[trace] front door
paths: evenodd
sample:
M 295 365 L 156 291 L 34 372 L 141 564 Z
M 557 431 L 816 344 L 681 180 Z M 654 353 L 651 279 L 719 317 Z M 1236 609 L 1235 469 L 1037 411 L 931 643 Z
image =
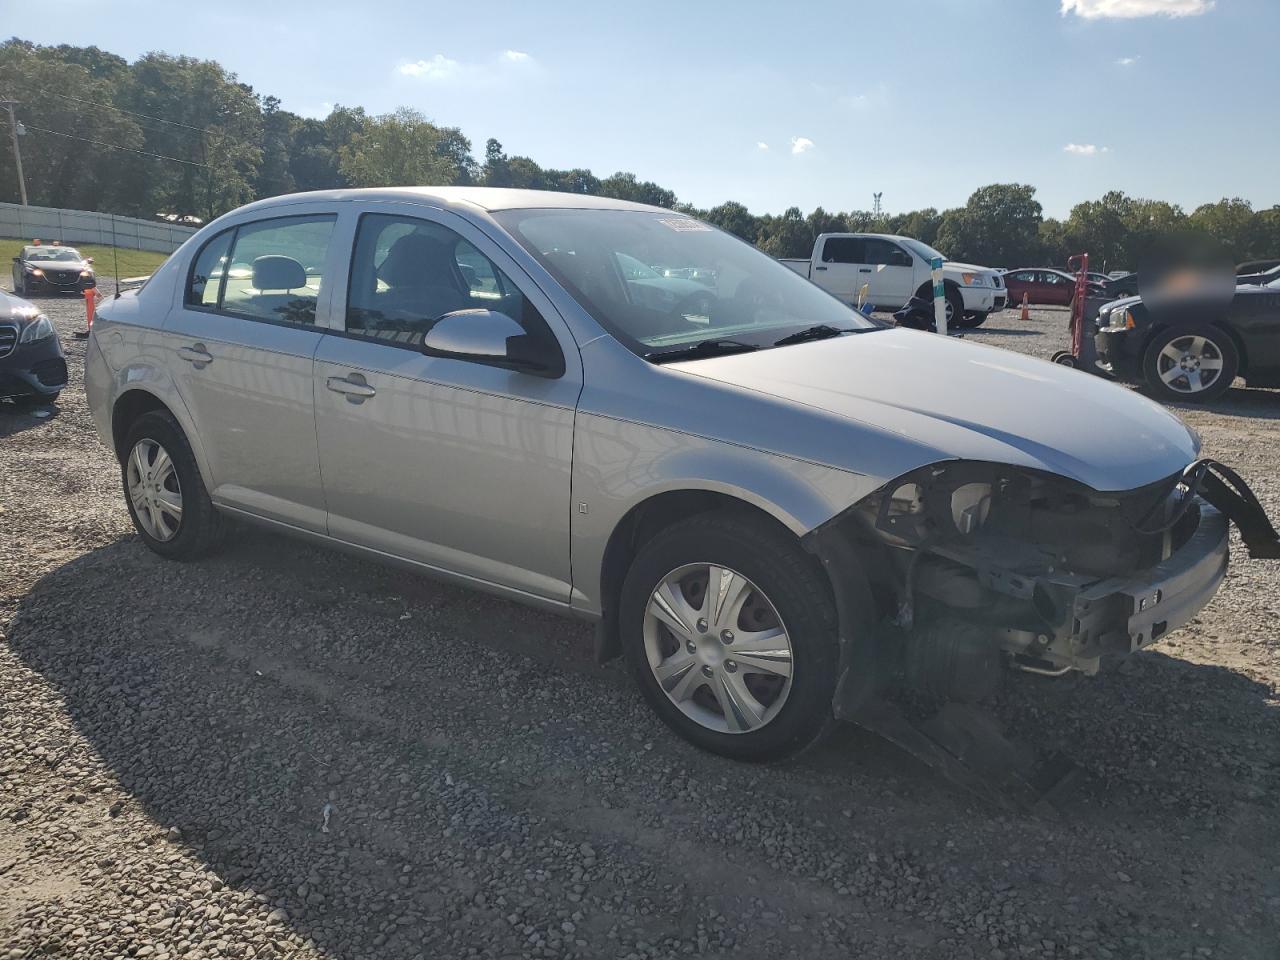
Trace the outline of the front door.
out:
M 407 205 L 360 215 L 342 314 L 319 346 L 315 365 L 316 427 L 331 536 L 476 581 L 559 602 L 569 601 L 570 474 L 574 415 L 582 381 L 578 350 L 547 299 L 498 247 L 464 219 L 445 212 Z M 564 375 L 553 379 L 452 358 L 426 356 L 420 351 L 427 331 L 444 314 L 477 307 L 506 313 L 524 326 L 555 337 L 567 362 Z
M 195 257 L 181 299 L 166 320 L 160 341 L 166 364 L 198 428 L 209 463 L 208 488 L 213 501 L 316 532 L 324 531 L 325 514 L 315 434 L 311 363 L 326 321 L 330 248 L 336 219 L 334 213 L 318 213 L 245 222 L 212 237 Z
M 871 302 L 880 307 L 898 309 L 910 299 L 914 292 L 914 274 L 912 257 L 893 241 L 877 237 L 867 237 L 864 241 L 864 265 L 870 268 Z

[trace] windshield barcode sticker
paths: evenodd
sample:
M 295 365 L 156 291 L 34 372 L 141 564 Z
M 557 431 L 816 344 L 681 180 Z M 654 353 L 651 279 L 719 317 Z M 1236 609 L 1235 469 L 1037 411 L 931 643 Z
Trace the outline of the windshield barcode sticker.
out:
M 682 217 L 680 218 L 659 218 L 658 222 L 678 232 L 692 232 L 709 231 L 713 228 L 692 218 Z

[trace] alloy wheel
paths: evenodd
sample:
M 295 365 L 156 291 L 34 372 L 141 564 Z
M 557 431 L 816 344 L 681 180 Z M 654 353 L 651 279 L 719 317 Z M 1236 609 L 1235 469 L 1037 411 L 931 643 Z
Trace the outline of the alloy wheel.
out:
M 725 566 L 701 563 L 684 565 L 666 574 L 652 592 L 644 616 L 643 633 L 645 652 L 654 677 L 671 702 L 687 716 L 707 729 L 734 734 L 754 732 L 772 721 L 784 706 L 791 688 L 794 657 L 790 637 L 773 604 L 757 586 L 741 574 Z
M 166 450 L 155 440 L 143 438 L 134 445 L 127 462 L 127 487 L 136 518 L 147 534 L 158 541 L 165 542 L 176 536 L 181 523 L 183 511 L 182 495 L 174 463 Z
M 1171 340 L 1161 351 L 1156 360 L 1158 375 L 1167 388 L 1175 392 L 1190 395 L 1201 393 L 1215 384 L 1222 373 L 1224 362 L 1222 351 L 1212 340 L 1200 335 L 1184 335 Z

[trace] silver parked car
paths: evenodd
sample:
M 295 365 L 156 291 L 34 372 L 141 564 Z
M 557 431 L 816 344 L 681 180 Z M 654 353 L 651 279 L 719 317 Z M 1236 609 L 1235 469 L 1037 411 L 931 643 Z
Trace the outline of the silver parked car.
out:
M 162 556 L 190 559 L 217 545 L 229 518 L 244 519 L 597 622 L 600 657 L 625 654 L 650 705 L 680 734 L 708 749 L 750 760 L 798 751 L 884 685 L 907 681 L 945 699 L 981 699 L 1011 667 L 1043 673 L 1097 670 L 1102 654 L 1139 649 L 1188 621 L 1213 596 L 1228 567 L 1228 521 L 1206 498 L 1231 511 L 1260 553 L 1275 545 L 1247 492 L 1225 494 L 1194 433 L 1164 408 L 1100 379 L 1012 353 L 881 325 L 857 313 L 764 254 L 721 231 L 672 211 L 588 196 L 476 188 L 403 188 L 308 193 L 252 203 L 202 228 L 148 282 L 101 309 L 87 349 L 86 388 L 101 437 L 119 456 L 127 504 L 141 538 Z M 656 296 L 630 273 L 653 262 L 710 279 L 696 297 Z

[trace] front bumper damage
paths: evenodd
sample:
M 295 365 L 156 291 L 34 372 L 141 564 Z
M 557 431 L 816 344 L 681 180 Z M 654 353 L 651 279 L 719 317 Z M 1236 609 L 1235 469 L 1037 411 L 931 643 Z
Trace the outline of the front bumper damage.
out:
M 994 720 L 975 705 L 993 694 L 1011 669 L 1052 676 L 1075 671 L 1093 675 L 1108 656 L 1134 653 L 1186 624 L 1213 598 L 1224 579 L 1229 561 L 1229 521 L 1235 522 L 1252 557 L 1280 557 L 1280 539 L 1244 480 L 1220 463 L 1202 459 L 1178 474 L 1137 490 L 1105 494 L 1058 477 L 998 465 L 957 461 L 934 465 L 897 479 L 806 537 L 806 546 L 827 567 L 841 622 L 841 668 L 834 707 L 836 715 L 877 732 L 965 787 L 1012 806 L 1030 806 L 1070 780 L 1070 767 L 1059 760 L 1028 765 L 1028 750 L 1005 739 Z M 904 688 L 940 708 L 923 724 L 908 720 L 893 695 Z

